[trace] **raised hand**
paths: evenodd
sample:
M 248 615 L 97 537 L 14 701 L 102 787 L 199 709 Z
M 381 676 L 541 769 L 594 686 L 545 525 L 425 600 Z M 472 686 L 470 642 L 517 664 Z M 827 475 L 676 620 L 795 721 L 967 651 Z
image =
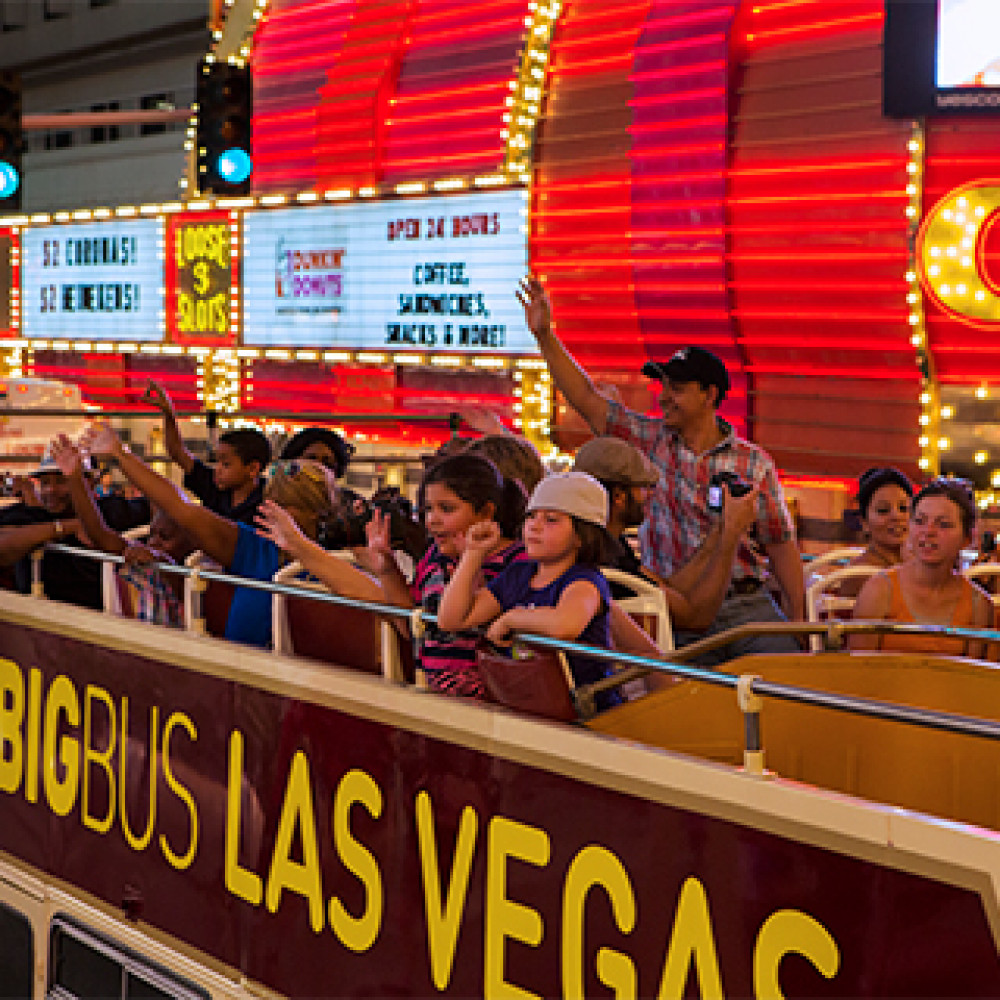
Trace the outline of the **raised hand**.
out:
M 283 508 L 271 500 L 265 500 L 259 507 L 255 520 L 258 535 L 268 539 L 294 557 L 307 540 L 292 516 Z
M 380 576 L 391 569 L 395 564 L 391 543 L 391 516 L 374 506 L 370 519 L 365 526 L 367 547 L 357 554 L 360 566 Z
M 465 424 L 474 430 L 484 434 L 494 435 L 499 434 L 505 435 L 511 433 L 497 414 L 483 406 L 464 406 L 457 408 L 457 412 Z
M 149 379 L 142 400 L 152 404 L 166 416 L 174 416 L 174 410 L 172 402 L 162 385 L 154 380 Z
M 526 323 L 535 337 L 547 335 L 550 331 L 551 325 L 551 307 L 549 299 L 543 287 L 538 279 L 529 274 L 521 282 L 515 294 L 524 310 Z
M 93 455 L 100 455 L 116 457 L 121 454 L 123 447 L 118 435 L 107 421 L 99 420 L 92 423 L 81 437 L 79 444 L 80 450 Z
M 82 461 L 79 449 L 70 440 L 66 434 L 60 434 L 51 441 L 49 448 L 50 456 L 56 463 L 63 475 L 70 477 L 82 475 L 83 469 Z
M 502 536 L 499 525 L 495 521 L 489 520 L 484 520 L 475 523 L 469 527 L 460 545 L 463 552 L 469 552 L 484 556 L 497 546 Z

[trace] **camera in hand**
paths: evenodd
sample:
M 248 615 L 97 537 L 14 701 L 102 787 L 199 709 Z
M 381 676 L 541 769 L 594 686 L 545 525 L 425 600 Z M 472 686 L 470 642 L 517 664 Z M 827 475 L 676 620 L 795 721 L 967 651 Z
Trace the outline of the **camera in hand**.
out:
M 369 500 L 354 491 L 345 488 L 338 490 L 338 505 L 334 512 L 318 526 L 318 541 L 325 549 L 337 549 L 367 545 L 366 526 L 376 509 L 390 517 L 390 543 L 393 548 L 401 548 L 411 532 L 414 525 L 412 503 L 395 487 L 382 487 Z
M 713 475 L 708 488 L 708 501 L 707 508 L 709 512 L 717 514 L 723 511 L 725 496 L 724 486 L 728 486 L 729 492 L 732 497 L 737 498 L 744 496 L 752 490 L 753 486 L 740 479 L 735 473 L 723 471 Z

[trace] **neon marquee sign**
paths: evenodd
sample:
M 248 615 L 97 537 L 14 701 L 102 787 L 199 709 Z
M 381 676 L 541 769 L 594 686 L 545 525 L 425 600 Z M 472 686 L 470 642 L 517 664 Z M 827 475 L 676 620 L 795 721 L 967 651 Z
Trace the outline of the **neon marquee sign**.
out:
M 963 323 L 983 329 L 1000 329 L 1000 254 L 988 252 L 988 246 L 1000 247 L 1000 180 L 974 182 L 955 189 L 939 201 L 928 213 L 918 236 L 917 253 L 921 282 L 926 293 L 947 315 Z

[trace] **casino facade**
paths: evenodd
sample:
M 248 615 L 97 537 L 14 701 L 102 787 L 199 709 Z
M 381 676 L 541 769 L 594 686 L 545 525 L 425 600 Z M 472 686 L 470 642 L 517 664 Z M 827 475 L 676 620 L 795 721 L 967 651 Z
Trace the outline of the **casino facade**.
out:
M 254 192 L 237 198 L 199 196 L 196 172 L 181 178 L 180 198 L 159 204 L 88 206 L 0 218 L 0 277 L 11 289 L 0 316 L 0 362 L 8 375 L 31 374 L 82 383 L 87 400 L 115 409 L 135 406 L 148 375 L 165 380 L 183 406 L 242 413 L 328 413 L 388 446 L 433 444 L 436 431 L 406 423 L 406 414 L 486 404 L 537 441 L 570 447 L 581 440 L 582 426 L 554 394 L 512 296 L 517 277 L 528 267 L 542 278 L 552 298 L 558 332 L 584 367 L 636 409 L 656 406 L 640 367 L 686 344 L 702 344 L 725 359 L 735 383 L 722 415 L 772 453 L 793 491 L 818 485 L 846 495 L 856 474 L 872 464 L 895 464 L 915 476 L 941 471 L 974 477 L 985 508 L 1000 494 L 1000 436 L 995 415 L 1000 388 L 1000 118 L 983 113 L 890 117 L 883 112 L 884 0 L 686 0 L 637 0 L 611 5 L 585 0 L 271 0 L 237 1 L 218 10 L 208 61 L 247 61 L 254 75 Z M 360 414 L 398 414 L 398 424 L 367 425 Z

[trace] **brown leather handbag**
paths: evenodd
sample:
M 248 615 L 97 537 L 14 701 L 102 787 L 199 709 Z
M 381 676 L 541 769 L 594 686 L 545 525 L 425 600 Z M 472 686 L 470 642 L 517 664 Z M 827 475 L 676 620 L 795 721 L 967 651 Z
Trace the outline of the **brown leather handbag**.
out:
M 572 680 L 562 654 L 552 649 L 533 649 L 517 643 L 510 649 L 502 649 L 484 641 L 477 647 L 477 664 L 490 699 L 501 705 L 530 715 L 561 721 L 577 721 L 578 715 L 572 692 Z

